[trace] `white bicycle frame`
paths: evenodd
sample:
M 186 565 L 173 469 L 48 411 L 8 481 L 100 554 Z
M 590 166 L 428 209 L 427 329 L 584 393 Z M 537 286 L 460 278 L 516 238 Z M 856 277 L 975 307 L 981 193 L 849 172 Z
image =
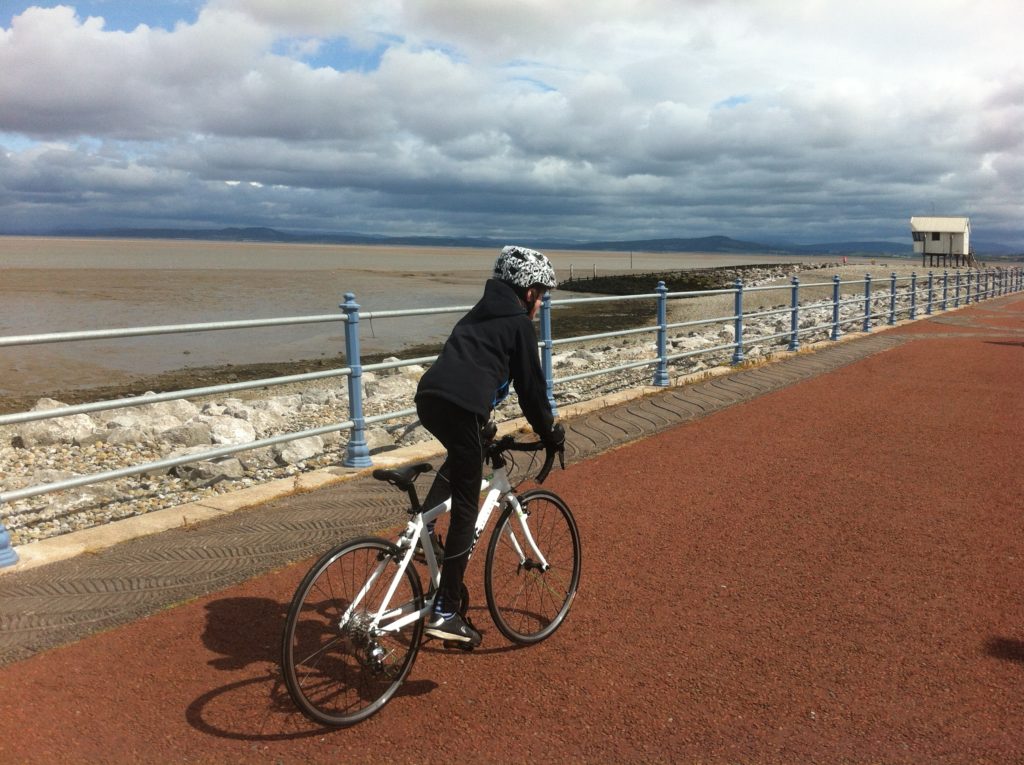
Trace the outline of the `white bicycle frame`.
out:
M 407 524 L 406 528 L 396 541 L 398 548 L 404 551 L 397 571 L 394 575 L 383 600 L 370 625 L 371 634 L 396 633 L 426 616 L 431 612 L 440 580 L 440 567 L 430 539 L 430 522 L 451 511 L 451 497 L 429 510 L 417 512 Z M 529 550 L 535 556 L 542 573 L 550 568 L 544 555 L 538 548 L 527 523 L 527 515 L 513 492 L 505 467 L 496 468 L 491 478 L 482 480 L 481 491 L 487 493 L 476 520 L 473 544 L 469 552 L 471 556 L 495 509 L 507 505 L 511 506 L 519 528 Z M 431 586 L 428 592 L 434 592 L 421 609 L 413 609 L 412 602 L 390 609 L 390 603 L 416 551 L 417 541 L 423 550 L 429 572 Z M 382 576 L 388 562 L 382 559 L 340 619 L 340 628 L 345 626 L 364 598 Z M 527 561 L 526 555 L 511 524 L 506 524 L 505 531 L 522 565 Z

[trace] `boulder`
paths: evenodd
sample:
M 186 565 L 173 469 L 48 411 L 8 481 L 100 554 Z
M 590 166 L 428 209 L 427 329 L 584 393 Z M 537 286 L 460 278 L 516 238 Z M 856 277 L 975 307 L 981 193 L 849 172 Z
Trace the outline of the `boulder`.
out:
M 178 466 L 173 469 L 174 474 L 195 484 L 209 485 L 225 479 L 238 479 L 244 477 L 245 471 L 239 459 L 232 457 L 216 461 L 201 461 Z
M 149 443 L 155 439 L 154 431 L 149 428 L 138 425 L 125 428 L 111 428 L 107 430 L 105 441 L 108 445 L 137 445 Z
M 301 395 L 295 394 L 276 396 L 268 400 L 283 408 L 285 412 L 297 410 L 302 403 L 302 399 Z
M 261 447 L 263 448 L 248 450 L 237 455 L 239 460 L 246 471 L 252 471 L 264 469 L 272 469 L 278 467 L 274 447 Z
M 191 422 L 159 432 L 159 438 L 167 443 L 189 447 L 213 444 L 213 440 L 210 426 L 203 422 Z
M 258 437 L 263 438 L 268 437 L 283 432 L 287 426 L 287 422 L 284 417 L 269 410 L 263 409 L 254 409 L 250 414 L 248 421 L 253 427 Z
M 329 404 L 333 399 L 332 392 L 326 389 L 312 388 L 303 391 L 301 395 L 301 405 L 306 405 L 323 406 Z
M 184 399 L 149 404 L 137 409 L 143 416 L 153 418 L 168 416 L 176 418 L 181 422 L 186 422 L 200 413 L 198 407 Z M 143 397 L 155 394 L 147 393 Z
M 35 421 L 21 424 L 15 428 L 16 438 L 20 446 L 26 448 L 63 443 L 72 444 L 78 439 L 88 439 L 97 427 L 97 423 L 87 414 L 77 414 L 50 420 Z M 64 407 L 67 405 L 52 399 L 40 399 L 30 411 L 44 411 Z
M 201 421 L 206 423 L 210 429 L 213 443 L 226 445 L 247 443 L 256 440 L 256 433 L 252 424 L 245 420 L 223 415 L 212 416 L 208 415 L 200 415 Z
M 224 414 L 233 417 L 240 419 L 247 420 L 251 419 L 253 410 L 251 406 L 239 399 L 235 398 L 231 399 L 226 399 L 223 403 L 225 410 Z
M 365 433 L 368 449 L 372 452 L 382 450 L 393 447 L 395 444 L 394 440 L 388 432 L 382 427 L 372 427 L 367 429 Z
M 292 413 L 294 411 L 294 407 L 285 406 L 279 399 L 260 399 L 251 402 L 251 408 L 257 412 L 264 412 L 282 417 Z
M 313 436 L 284 443 L 273 447 L 278 463 L 285 465 L 295 465 L 322 453 L 324 448 L 323 440 L 318 436 Z

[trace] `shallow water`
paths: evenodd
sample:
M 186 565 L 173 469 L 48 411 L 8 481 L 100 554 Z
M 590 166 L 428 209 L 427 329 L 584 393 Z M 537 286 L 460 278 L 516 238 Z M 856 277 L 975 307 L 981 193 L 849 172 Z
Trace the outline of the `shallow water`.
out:
M 364 311 L 470 305 L 476 301 L 497 253 L 491 249 L 126 240 L 0 237 L 0 337 L 55 332 L 339 313 L 345 293 L 354 292 Z M 328 323 L 275 328 L 220 331 L 0 349 L 0 395 L 120 383 L 140 375 L 191 367 L 337 357 L 344 349 L 343 324 Z M 597 272 L 638 272 L 786 260 L 775 255 L 669 254 L 549 251 L 560 279 Z M 367 321 L 362 326 L 362 344 L 365 351 L 397 351 L 406 346 L 443 341 L 460 312 L 435 316 Z

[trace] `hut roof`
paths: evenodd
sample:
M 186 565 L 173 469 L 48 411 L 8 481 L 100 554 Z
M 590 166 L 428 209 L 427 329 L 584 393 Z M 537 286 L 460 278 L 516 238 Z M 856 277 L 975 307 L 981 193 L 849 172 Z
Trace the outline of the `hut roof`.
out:
M 962 233 L 969 230 L 969 218 L 965 217 L 929 217 L 915 216 L 910 219 L 911 230 L 915 232 L 931 232 Z

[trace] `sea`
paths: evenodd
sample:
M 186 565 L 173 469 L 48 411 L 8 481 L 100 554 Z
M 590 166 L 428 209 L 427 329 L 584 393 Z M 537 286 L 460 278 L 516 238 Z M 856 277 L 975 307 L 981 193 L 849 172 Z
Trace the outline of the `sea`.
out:
M 0 338 L 91 330 L 336 314 L 347 293 L 353 293 L 363 312 L 455 305 L 461 310 L 437 315 L 367 320 L 362 323 L 362 347 L 367 353 L 399 352 L 410 346 L 441 342 L 467 307 L 477 301 L 497 253 L 497 249 L 188 241 L 184 240 L 0 237 Z M 0 347 L 0 396 L 121 384 L 149 374 L 199 367 L 337 358 L 344 350 L 344 327 L 341 322 L 270 328 L 195 332 L 185 334 L 53 343 L 19 347 Z M 737 264 L 775 263 L 789 259 L 771 254 L 663 253 L 572 251 L 548 251 L 560 279 L 596 274 L 644 272 Z

